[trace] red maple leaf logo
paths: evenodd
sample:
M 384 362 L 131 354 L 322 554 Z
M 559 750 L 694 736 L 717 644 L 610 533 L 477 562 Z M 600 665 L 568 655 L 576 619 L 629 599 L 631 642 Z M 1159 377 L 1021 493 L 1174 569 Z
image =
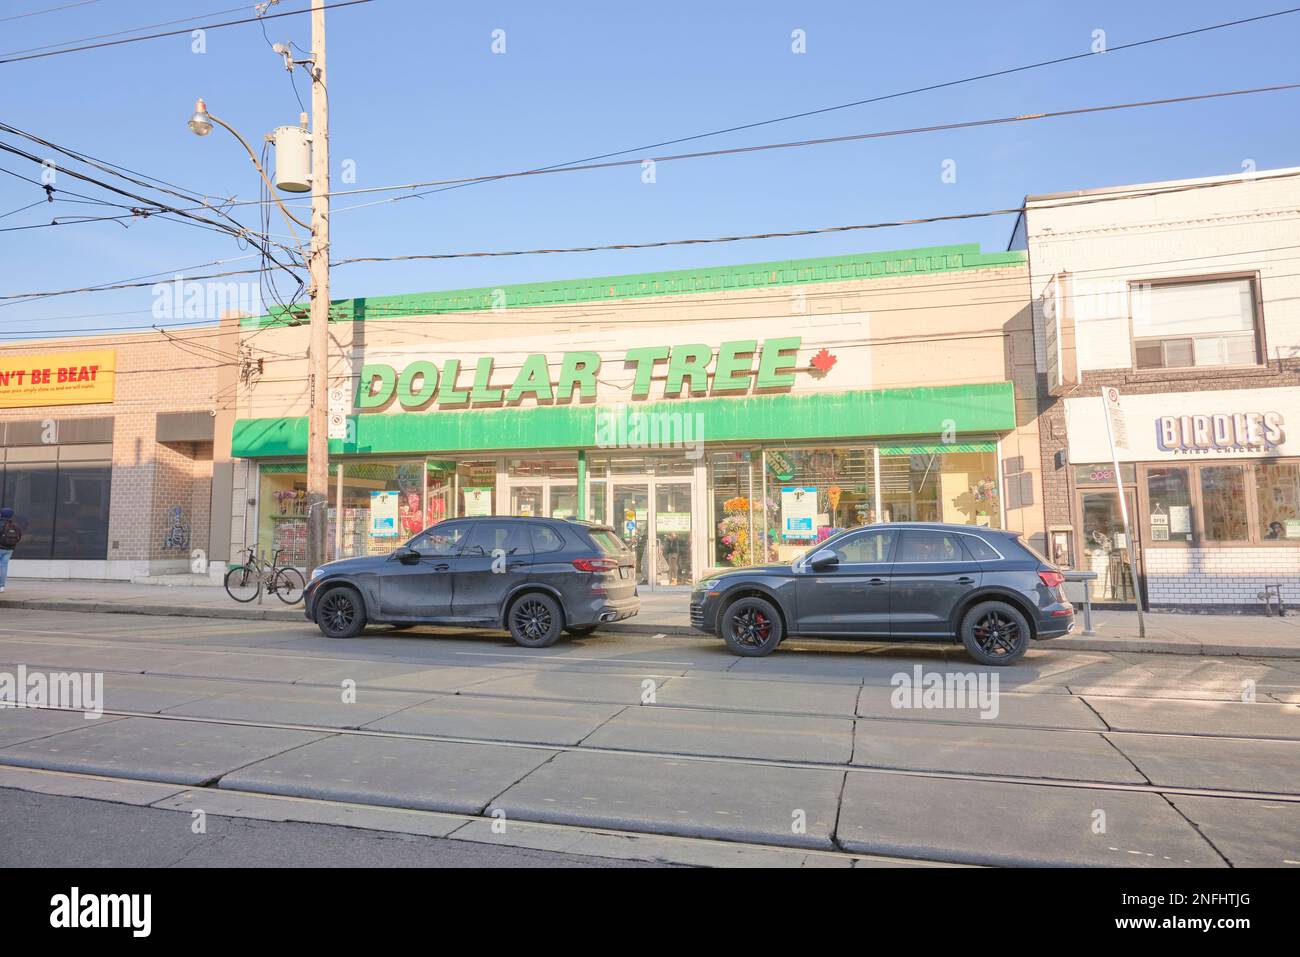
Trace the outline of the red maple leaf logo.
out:
M 812 359 L 810 363 L 812 374 L 818 377 L 825 376 L 836 363 L 837 359 L 835 355 L 830 354 L 826 348 L 822 348 Z

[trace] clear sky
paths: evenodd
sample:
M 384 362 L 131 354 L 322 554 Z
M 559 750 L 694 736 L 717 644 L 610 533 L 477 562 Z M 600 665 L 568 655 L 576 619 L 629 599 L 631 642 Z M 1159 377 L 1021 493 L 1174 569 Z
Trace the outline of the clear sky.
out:
M 1287 7 L 1286 0 L 1061 3 L 1014 0 L 994 4 L 825 2 L 465 3 L 377 0 L 328 13 L 333 188 L 345 189 L 537 167 L 1089 50 L 1099 29 L 1109 46 Z M 1260 170 L 1300 164 L 1299 91 L 778 152 L 660 164 L 650 185 L 637 168 L 567 173 L 471 186 L 421 198 L 348 209 L 392 194 L 335 199 L 332 258 L 650 241 L 827 226 L 1015 206 L 1029 193 L 1238 172 L 1251 160 Z M 296 123 L 299 107 L 290 80 L 256 24 L 209 31 L 203 54 L 181 36 L 0 66 L 0 121 L 211 196 L 257 197 L 257 177 L 237 143 L 221 129 L 200 140 L 184 126 L 197 95 L 257 146 L 272 127 Z M 700 141 L 671 151 L 753 144 L 1047 111 L 1298 81 L 1299 13 L 1272 20 Z M 333 299 L 970 242 L 1004 250 L 1014 223 L 1006 217 L 847 234 L 636 251 L 338 267 L 333 273 Z M 232 238 L 152 218 L 124 227 L 108 222 L 0 233 L 0 294 L 84 286 L 247 255 Z M 216 0 L 93 0 L 66 10 L 5 20 L 72 0 L 0 0 L 0 54 L 182 17 L 195 24 L 250 15 Z M 0 337 L 152 323 L 149 288 L 0 305 Z M 59 204 L 5 215 L 42 197 L 36 187 L 0 174 L 0 227 L 38 223 L 86 208 Z M 267 21 L 270 40 L 311 44 L 308 15 Z M 34 177 L 40 171 L 23 159 L 3 154 L 0 167 Z M 806 53 L 791 52 L 793 30 L 805 31 Z M 506 53 L 492 53 L 492 32 L 504 30 Z M 340 182 L 346 161 L 355 165 L 356 183 Z M 271 11 L 302 8 L 306 0 L 285 0 Z M 0 142 L 42 149 L 3 134 Z M 941 175 L 955 161 L 955 183 Z

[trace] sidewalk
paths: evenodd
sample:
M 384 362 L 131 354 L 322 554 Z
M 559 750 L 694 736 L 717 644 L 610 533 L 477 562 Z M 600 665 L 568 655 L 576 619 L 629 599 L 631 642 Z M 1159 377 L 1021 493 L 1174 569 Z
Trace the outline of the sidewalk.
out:
M 1040 647 L 1056 650 L 1145 652 L 1198 655 L 1300 658 L 1300 614 L 1294 612 L 1282 619 L 1253 615 L 1147 614 L 1147 638 L 1138 638 L 1136 613 L 1093 611 L 1094 636 L 1073 635 L 1043 643 Z M 300 605 L 287 606 L 274 597 L 247 604 L 236 603 L 218 586 L 136 584 L 121 582 L 9 578 L 7 590 L 0 597 L 0 608 L 8 608 L 283 621 L 306 623 Z M 608 633 L 683 635 L 700 634 L 689 627 L 688 597 L 685 592 L 643 593 L 641 614 L 631 620 L 602 627 Z

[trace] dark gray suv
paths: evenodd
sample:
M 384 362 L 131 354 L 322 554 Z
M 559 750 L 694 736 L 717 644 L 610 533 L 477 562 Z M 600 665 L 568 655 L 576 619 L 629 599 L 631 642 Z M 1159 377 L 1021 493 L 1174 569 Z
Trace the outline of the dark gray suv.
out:
M 1061 590 L 1063 574 L 1029 547 L 1017 533 L 972 526 L 931 523 L 889 523 L 848 529 L 812 547 L 792 563 L 728 570 L 697 583 L 691 597 L 691 623 L 697 629 L 719 635 L 737 656 L 769 655 L 784 637 L 961 641 L 972 658 L 983 664 L 1004 665 L 1021 658 L 1032 640 L 1064 636 L 1073 626 L 1073 608 Z
M 639 612 L 634 557 L 610 527 L 594 523 L 556 519 L 477 517 L 444 521 L 431 527 L 389 554 L 331 561 L 316 569 L 304 592 L 305 613 L 329 638 L 354 638 L 371 622 L 406 627 L 423 623 L 507 628 L 516 642 L 526 647 L 549 647 L 564 632 L 580 636 L 594 631 L 600 624 L 628 618 Z

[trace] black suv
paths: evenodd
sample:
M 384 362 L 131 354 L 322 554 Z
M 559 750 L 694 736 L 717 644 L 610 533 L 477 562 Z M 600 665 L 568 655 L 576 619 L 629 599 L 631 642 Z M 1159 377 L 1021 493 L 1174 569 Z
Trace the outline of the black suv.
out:
M 429 528 L 389 554 L 345 559 L 326 563 L 315 570 L 304 592 L 305 614 L 330 638 L 349 638 L 358 635 L 368 623 L 385 623 L 405 627 L 423 623 L 507 628 L 516 642 L 528 648 L 553 645 L 563 630 L 573 635 L 589 634 L 601 624 L 628 618 L 639 612 L 634 557 L 610 527 L 590 522 L 531 518 L 477 517 L 443 521 Z
M 691 597 L 691 623 L 696 629 L 719 635 L 734 654 L 751 657 L 769 654 L 787 635 L 818 638 L 961 641 L 972 658 L 984 665 L 1006 665 L 1022 657 L 1031 640 L 1065 636 L 1073 626 L 1073 606 L 1063 597 L 1061 572 L 1030 548 L 1017 533 L 972 526 L 931 523 L 891 523 L 850 528 L 816 544 L 791 563 L 728 570 L 697 583 Z

